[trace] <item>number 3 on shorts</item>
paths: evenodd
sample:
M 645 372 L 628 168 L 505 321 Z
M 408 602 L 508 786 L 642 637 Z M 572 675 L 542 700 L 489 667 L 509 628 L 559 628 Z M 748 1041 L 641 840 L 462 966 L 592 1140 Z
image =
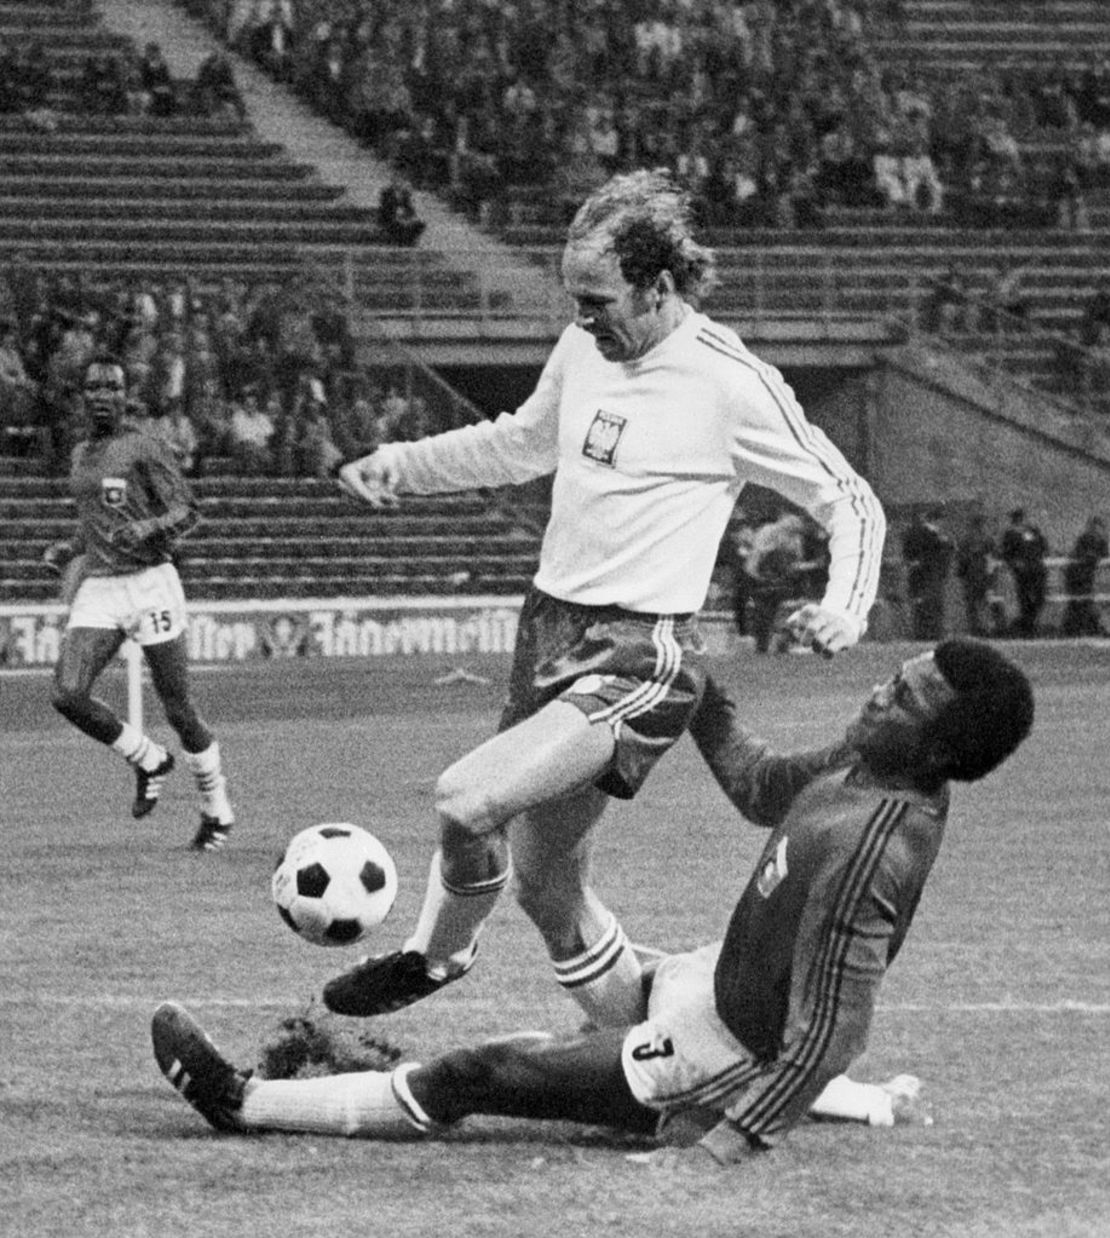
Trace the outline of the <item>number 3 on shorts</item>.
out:
M 650 1041 L 639 1043 L 631 1048 L 631 1056 L 634 1061 L 641 1062 L 653 1059 L 673 1056 L 675 1051 L 672 1041 L 667 1037 L 660 1034 L 655 1034 Z

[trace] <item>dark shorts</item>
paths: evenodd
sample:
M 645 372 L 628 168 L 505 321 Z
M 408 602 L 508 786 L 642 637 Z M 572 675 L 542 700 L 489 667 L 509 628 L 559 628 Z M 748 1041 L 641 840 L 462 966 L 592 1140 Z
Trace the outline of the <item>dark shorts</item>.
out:
M 612 727 L 617 747 L 610 767 L 597 781 L 597 787 L 617 798 L 632 799 L 655 763 L 683 733 L 698 703 L 705 684 L 704 647 L 695 615 L 644 615 L 617 607 L 592 607 L 563 602 L 533 588 L 525 599 L 518 629 L 507 700 L 498 729 L 503 731 L 535 713 L 553 699 L 563 699 L 580 709 L 592 721 Z

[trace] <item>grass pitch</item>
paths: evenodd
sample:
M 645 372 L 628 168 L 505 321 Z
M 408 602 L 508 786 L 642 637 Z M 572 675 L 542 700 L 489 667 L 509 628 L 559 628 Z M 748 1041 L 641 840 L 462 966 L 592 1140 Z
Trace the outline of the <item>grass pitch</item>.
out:
M 1039 720 L 1020 756 L 986 784 L 958 789 L 947 840 L 905 948 L 886 981 L 868 1052 L 852 1073 L 873 1080 L 906 1070 L 924 1077 L 937 1124 L 889 1131 L 807 1124 L 772 1155 L 736 1170 L 655 1171 L 627 1161 L 631 1142 L 570 1126 L 473 1119 L 447 1140 L 395 1145 L 305 1136 L 220 1137 L 182 1102 L 159 1075 L 149 1048 L 149 1014 L 166 997 L 190 1006 L 232 1058 L 252 1065 L 265 1034 L 280 1017 L 305 1008 L 326 979 L 358 953 L 306 946 L 282 925 L 269 900 L 269 872 L 290 834 L 319 820 L 352 820 L 379 832 L 398 860 L 402 893 L 378 940 L 386 948 L 401 940 L 416 916 L 433 839 L 429 794 L 439 769 L 493 729 L 505 667 L 500 660 L 469 662 L 493 683 L 435 685 L 447 664 L 309 662 L 197 673 L 197 696 L 218 730 L 240 818 L 228 850 L 212 857 L 187 852 L 197 813 L 188 777 L 179 765 L 156 812 L 139 824 L 130 819 L 131 778 L 124 765 L 51 715 L 46 676 L 0 675 L 0 1032 L 0 1229 L 23 1238 L 282 1235 L 494 1238 L 694 1235 L 1104 1237 L 1110 1233 L 1107 1045 L 1110 1041 L 1109 650 L 1094 644 L 1045 643 L 1011 647 L 1036 682 Z M 759 848 L 760 834 L 738 820 L 685 740 L 664 761 L 634 804 L 614 804 L 596 839 L 596 883 L 635 941 L 676 949 L 717 937 Z M 477 969 L 461 984 L 374 1026 L 416 1058 L 481 1035 L 531 1027 L 571 1029 L 578 1013 L 553 982 L 535 931 L 507 899 L 491 919 Z M 719 670 L 740 692 L 751 723 L 782 747 L 830 738 L 907 648 L 874 643 L 836 660 L 742 655 Z M 104 693 L 121 702 L 122 678 L 111 674 Z M 151 730 L 170 738 L 148 695 Z

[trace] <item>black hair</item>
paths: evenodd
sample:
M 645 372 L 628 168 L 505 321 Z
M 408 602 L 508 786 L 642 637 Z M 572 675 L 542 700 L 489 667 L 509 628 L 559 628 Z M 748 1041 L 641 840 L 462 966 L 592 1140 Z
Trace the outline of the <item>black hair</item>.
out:
M 1023 670 L 986 642 L 963 638 L 954 638 L 941 642 L 934 651 L 934 662 L 941 675 L 957 694 L 928 724 L 923 737 L 925 747 L 946 750 L 949 759 L 944 772 L 948 779 L 973 782 L 989 773 L 1011 755 L 1030 732 L 1034 717 L 1034 701 L 1031 685 Z

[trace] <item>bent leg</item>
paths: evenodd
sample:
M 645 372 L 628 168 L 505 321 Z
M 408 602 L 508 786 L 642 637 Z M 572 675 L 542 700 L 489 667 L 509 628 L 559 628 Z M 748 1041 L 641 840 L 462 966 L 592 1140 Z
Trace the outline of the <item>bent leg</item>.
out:
M 577 1122 L 648 1134 L 654 1131 L 659 1115 L 633 1098 L 620 1063 L 625 1030 L 610 1029 L 567 1040 L 525 1034 L 442 1054 L 425 1066 L 408 1063 L 391 1072 L 368 1071 L 296 1080 L 248 1080 L 237 1117 L 241 1129 L 303 1132 L 384 1139 L 415 1138 L 475 1114 Z
M 448 1124 L 472 1113 L 604 1125 L 638 1133 L 653 1132 L 659 1115 L 633 1098 L 620 1063 L 625 1030 L 612 1027 L 570 1039 L 493 1041 L 473 1048 L 450 1052 L 415 1070 L 407 1078 L 408 1087 L 423 1108 L 434 1120 Z
M 600 1026 L 627 1026 L 644 1018 L 642 967 L 615 915 L 603 904 L 589 884 L 589 833 L 604 809 L 608 797 L 591 786 L 573 795 L 536 807 L 516 820 L 510 828 L 518 902 L 542 934 L 559 984 L 576 1001 L 591 1022 Z
M 209 747 L 213 739 L 211 732 L 192 704 L 189 693 L 186 636 L 182 634 L 171 640 L 143 646 L 143 654 L 150 672 L 153 687 L 161 703 L 168 722 L 181 739 L 183 749 L 189 753 L 198 753 Z
M 615 751 L 615 739 L 608 725 L 591 722 L 581 710 L 558 699 L 525 720 L 486 741 L 449 767 L 437 781 L 436 804 L 441 823 L 449 876 L 457 878 L 451 852 L 452 846 L 463 846 L 466 840 L 492 832 L 530 808 L 565 796 L 589 785 L 605 771 Z
M 436 805 L 441 827 L 441 847 L 434 858 L 418 926 L 404 948 L 424 954 L 431 973 L 454 974 L 469 965 L 480 932 L 508 879 L 510 862 L 505 827 L 517 814 L 587 785 L 608 766 L 615 744 L 608 725 L 592 725 L 579 709 L 558 700 L 522 722 L 488 740 L 448 768 L 436 783 Z
M 573 794 L 534 807 L 516 819 L 509 828 L 517 901 L 541 934 L 553 959 L 565 959 L 579 953 L 598 937 L 611 917 L 589 886 L 589 833 L 604 811 L 609 796 L 589 786 Z
M 227 794 L 219 746 L 207 724 L 193 705 L 189 691 L 186 637 L 183 633 L 171 640 L 145 645 L 143 650 L 155 690 L 161 702 L 168 721 L 180 737 L 185 757 L 201 796 L 202 832 L 194 844 L 199 849 L 210 850 L 219 844 L 208 831 L 218 825 L 223 836 L 234 821 L 234 814 Z
M 64 635 L 58 660 L 55 666 L 51 703 L 60 714 L 85 734 L 106 745 L 113 745 L 119 738 L 124 725 L 106 703 L 92 695 L 92 686 L 108 664 L 117 654 L 124 640 L 123 632 L 113 629 L 89 628 L 70 628 Z

